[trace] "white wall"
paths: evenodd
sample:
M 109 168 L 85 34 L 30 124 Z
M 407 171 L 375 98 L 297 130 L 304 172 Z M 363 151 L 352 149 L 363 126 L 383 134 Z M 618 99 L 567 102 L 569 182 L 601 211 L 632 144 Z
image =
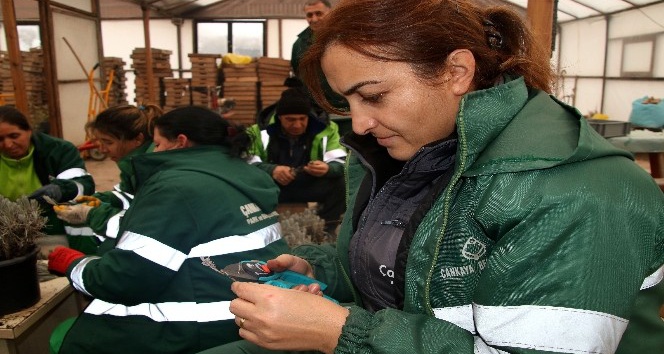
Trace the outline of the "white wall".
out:
M 282 46 L 283 58 L 290 60 L 292 52 L 292 47 L 294 43 L 297 39 L 297 35 L 307 28 L 308 24 L 306 20 L 298 19 L 286 19 L 282 21 Z
M 604 70 L 603 61 L 605 48 L 604 41 L 606 30 L 606 21 L 595 19 L 582 20 L 562 25 L 560 35 L 560 49 L 561 57 L 559 62 L 560 70 L 565 70 L 567 75 L 580 76 L 602 75 Z
M 96 35 L 96 25 L 94 21 L 58 12 L 53 12 L 53 31 L 56 61 L 56 69 L 58 80 L 58 88 L 62 125 L 62 136 L 76 145 L 83 143 L 86 137 L 85 130 L 85 125 L 88 121 L 90 93 L 90 87 L 88 83 L 88 74 L 98 61 L 98 45 Z M 67 42 L 69 42 L 74 51 L 68 47 Z
M 661 20 L 664 16 L 664 3 L 640 9 L 619 13 L 606 20 L 602 18 L 591 18 L 586 20 L 570 22 L 560 25 L 560 48 L 559 73 L 563 76 L 581 76 L 576 79 L 568 78 L 560 82 L 558 96 L 573 104 L 584 114 L 594 111 L 600 111 L 608 115 L 611 120 L 627 121 L 631 110 L 631 105 L 633 101 L 644 96 L 664 97 L 664 82 L 653 80 L 624 80 L 620 79 L 624 69 L 635 67 L 640 68 L 652 65 L 653 78 L 664 78 L 664 31 Z M 628 45 L 629 41 L 653 35 L 655 42 L 654 47 L 643 45 Z M 604 85 L 601 79 L 605 74 L 609 78 Z M 605 50 L 606 45 L 606 64 L 604 64 Z M 602 103 L 602 93 L 605 97 Z

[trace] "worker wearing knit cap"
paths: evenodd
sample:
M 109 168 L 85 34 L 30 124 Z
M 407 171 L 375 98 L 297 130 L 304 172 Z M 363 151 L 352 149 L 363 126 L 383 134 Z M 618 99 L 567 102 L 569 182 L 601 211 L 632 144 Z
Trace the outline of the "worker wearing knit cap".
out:
M 309 115 L 311 109 L 311 105 L 310 101 L 299 89 L 295 88 L 290 88 L 282 92 L 281 99 L 277 102 L 276 109 L 276 115 L 278 116 L 290 114 L 296 114 Z
M 304 202 L 317 202 L 319 206 L 318 214 L 326 223 L 325 229 L 329 234 L 334 232 L 345 209 L 344 197 L 343 168 L 346 152 L 339 142 L 338 126 L 333 122 L 323 122 L 314 115 L 308 95 L 298 88 L 289 88 L 283 92 L 280 99 L 276 104 L 273 120 L 263 129 L 258 125 L 252 126 L 248 131 L 254 136 L 250 162 L 270 174 L 280 188 L 279 203 Z

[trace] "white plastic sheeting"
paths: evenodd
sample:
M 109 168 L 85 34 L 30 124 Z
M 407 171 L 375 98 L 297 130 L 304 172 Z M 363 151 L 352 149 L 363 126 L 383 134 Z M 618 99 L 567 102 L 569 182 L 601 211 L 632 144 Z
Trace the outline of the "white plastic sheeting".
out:
M 567 22 L 559 23 L 556 51 L 554 57 L 560 77 L 556 96 L 577 107 L 582 113 L 601 112 L 608 115 L 609 119 L 627 121 L 631 110 L 632 102 L 645 96 L 664 97 L 664 1 L 651 1 L 650 5 L 619 12 L 604 16 L 595 16 Z M 582 0 L 585 2 L 610 3 L 623 1 L 601 1 Z M 644 2 L 647 0 L 629 0 L 633 3 Z
M 557 19 L 558 23 L 562 23 L 579 19 L 596 16 L 600 16 L 608 14 L 628 10 L 645 5 L 662 2 L 662 0 L 630 0 L 626 1 L 620 0 L 558 0 L 557 9 Z M 503 1 L 515 4 L 526 9 L 528 0 L 503 0 Z

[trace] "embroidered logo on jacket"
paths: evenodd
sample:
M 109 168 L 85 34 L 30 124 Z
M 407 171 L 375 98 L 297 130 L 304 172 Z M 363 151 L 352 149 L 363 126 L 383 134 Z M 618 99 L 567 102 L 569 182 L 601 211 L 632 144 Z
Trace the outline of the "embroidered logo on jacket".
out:
M 469 237 L 461 249 L 461 254 L 464 259 L 471 261 L 478 261 L 470 264 L 461 265 L 453 267 L 441 267 L 440 272 L 440 276 L 444 279 L 452 277 L 463 277 L 483 270 L 486 266 L 487 259 L 481 259 L 484 258 L 487 252 L 486 245 L 482 242 L 473 237 Z
M 240 206 L 240 210 L 243 215 L 247 218 L 247 224 L 251 225 L 252 224 L 274 217 L 278 217 L 278 213 L 275 211 L 269 214 L 265 214 L 258 206 L 253 203 L 251 203 Z M 258 215 L 250 216 L 257 213 L 261 213 Z
M 483 257 L 486 253 L 486 247 L 483 243 L 476 239 L 471 236 L 465 243 L 461 252 L 462 256 L 467 259 L 472 260 L 478 260 Z

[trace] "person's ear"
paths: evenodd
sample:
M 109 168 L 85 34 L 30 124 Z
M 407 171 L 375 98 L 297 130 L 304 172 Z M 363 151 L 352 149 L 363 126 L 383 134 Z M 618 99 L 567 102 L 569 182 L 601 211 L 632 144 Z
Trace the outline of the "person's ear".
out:
M 145 137 L 143 133 L 139 133 L 134 140 L 135 140 L 137 146 L 138 146 L 142 145 L 145 141 Z
M 193 146 L 193 145 L 186 135 L 182 134 L 179 134 L 176 138 L 176 148 L 180 149 L 181 148 L 185 148 Z
M 472 86 L 475 72 L 475 63 L 474 55 L 467 49 L 459 49 L 454 51 L 448 56 L 448 60 L 450 80 L 450 86 L 453 93 L 458 96 L 462 96 L 472 90 Z

